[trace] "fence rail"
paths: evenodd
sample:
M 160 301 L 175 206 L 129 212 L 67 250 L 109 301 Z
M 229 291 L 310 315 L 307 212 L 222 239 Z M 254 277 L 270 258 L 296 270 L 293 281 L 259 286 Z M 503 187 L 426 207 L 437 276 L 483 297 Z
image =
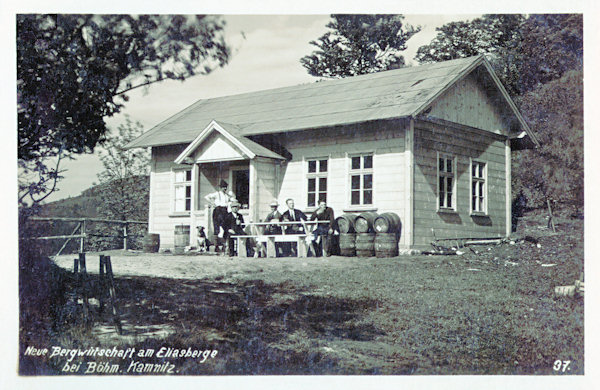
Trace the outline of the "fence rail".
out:
M 83 253 L 85 248 L 85 239 L 89 237 L 112 237 L 123 238 L 123 249 L 128 249 L 128 239 L 135 237 L 141 237 L 144 235 L 136 234 L 132 234 L 128 233 L 128 226 L 131 225 L 138 224 L 147 225 L 149 222 L 132 220 L 113 220 L 97 218 L 83 218 L 61 217 L 31 217 L 30 221 L 51 222 L 59 221 L 62 222 L 79 222 L 78 224 L 70 235 L 63 235 L 36 237 L 31 237 L 31 239 L 42 240 L 67 239 L 56 255 L 57 257 L 72 239 L 80 239 L 80 253 Z M 86 226 L 88 222 L 92 223 L 102 223 L 122 225 L 123 233 L 111 235 L 104 234 L 86 233 Z

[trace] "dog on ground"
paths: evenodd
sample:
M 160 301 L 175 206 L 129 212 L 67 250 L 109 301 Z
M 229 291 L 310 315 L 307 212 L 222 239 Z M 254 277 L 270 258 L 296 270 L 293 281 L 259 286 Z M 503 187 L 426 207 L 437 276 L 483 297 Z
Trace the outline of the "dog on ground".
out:
M 208 240 L 203 226 L 198 226 L 197 229 L 198 230 L 197 235 L 197 239 L 198 251 L 202 253 L 207 252 L 210 245 L 210 243 Z

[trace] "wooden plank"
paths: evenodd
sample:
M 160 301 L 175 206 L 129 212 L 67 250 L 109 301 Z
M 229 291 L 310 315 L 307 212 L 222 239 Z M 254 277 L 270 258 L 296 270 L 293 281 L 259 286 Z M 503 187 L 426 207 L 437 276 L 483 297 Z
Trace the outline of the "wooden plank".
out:
M 87 280 L 86 261 L 86 257 L 85 253 L 79 253 L 79 284 L 81 289 L 83 305 L 83 311 L 84 321 L 87 323 L 90 319 L 89 309 L 88 292 Z
M 99 311 L 101 314 L 104 310 L 105 303 L 104 296 L 104 292 L 106 288 L 105 271 L 105 255 L 99 255 L 99 292 L 98 296 L 99 302 Z
M 113 321 L 118 334 L 122 336 L 122 328 L 120 318 L 117 310 L 116 297 L 116 292 L 114 286 L 114 278 L 112 269 L 112 265 L 110 256 L 106 256 L 105 259 L 106 274 L 110 298 L 113 317 Z
M 62 235 L 58 236 L 40 237 L 31 237 L 31 239 L 44 240 L 59 239 L 78 238 L 82 238 L 86 236 L 82 234 L 78 234 L 80 235 Z
M 55 221 L 78 222 L 100 222 L 120 224 L 124 223 L 137 224 L 147 224 L 147 221 L 125 220 L 114 220 L 95 218 L 81 218 L 59 217 L 30 217 L 30 220 L 39 221 Z
M 509 237 L 512 233 L 512 179 L 511 172 L 512 168 L 511 163 L 511 152 L 510 139 L 507 139 L 505 149 L 506 160 L 505 170 L 506 168 L 505 185 L 505 198 L 506 228 L 506 237 Z
M 404 166 L 405 174 L 404 178 L 405 196 L 404 206 L 406 220 L 403 227 L 405 239 L 405 245 L 412 246 L 414 242 L 414 221 L 415 177 L 414 169 L 415 163 L 414 152 L 415 122 L 411 117 L 408 128 L 405 134 L 406 138 L 405 143 L 405 157 Z

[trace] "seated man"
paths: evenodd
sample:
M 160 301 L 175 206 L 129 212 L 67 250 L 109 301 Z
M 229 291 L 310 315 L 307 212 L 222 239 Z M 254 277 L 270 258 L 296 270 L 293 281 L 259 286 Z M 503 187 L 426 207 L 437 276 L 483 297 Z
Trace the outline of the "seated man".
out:
M 314 241 L 318 244 L 322 244 L 321 248 L 324 256 L 329 256 L 328 243 L 328 236 L 332 235 L 335 221 L 333 209 L 327 206 L 325 201 L 320 201 L 318 208 L 311 216 L 310 221 L 326 221 L 329 223 L 320 223 L 315 226 L 312 232 L 314 236 Z M 311 242 L 310 246 L 316 256 L 317 254 L 314 247 Z
M 270 204 L 271 210 L 269 214 L 265 218 L 264 222 L 281 222 L 283 218 L 281 213 L 278 210 L 278 204 L 277 200 L 273 200 Z M 282 234 L 282 230 L 281 226 L 273 224 L 274 225 L 266 225 L 264 229 L 264 235 L 278 235 Z M 280 243 L 276 243 L 275 248 L 276 256 L 282 256 L 283 249 Z M 266 258 L 266 250 L 262 244 L 257 243 L 258 251 L 260 253 L 264 253 Z
M 265 218 L 264 222 L 270 222 L 272 221 L 277 222 L 281 222 L 283 218 L 281 214 L 278 210 L 278 203 L 275 199 L 270 205 L 271 211 Z M 266 235 L 281 234 L 281 227 L 277 225 L 267 225 L 264 232 Z
M 294 200 L 290 198 L 286 200 L 286 204 L 288 208 L 283 214 L 282 218 L 284 222 L 291 221 L 307 221 L 306 215 L 300 210 L 294 208 Z M 286 227 L 284 232 L 287 234 L 299 234 L 306 233 L 304 229 L 303 224 L 294 224 Z M 284 244 L 284 255 L 287 256 L 297 253 L 293 246 L 296 244 L 289 243 Z
M 237 200 L 233 200 L 231 204 L 231 212 L 226 215 L 224 224 L 226 228 L 225 231 L 225 236 L 227 244 L 227 251 L 230 257 L 235 255 L 234 246 L 234 239 L 230 237 L 233 235 L 245 235 L 244 226 L 244 218 L 239 212 L 240 204 Z
M 292 221 L 307 221 L 307 217 L 303 212 L 299 210 L 294 208 L 295 204 L 294 205 L 294 200 L 290 198 L 286 200 L 286 204 L 288 208 L 282 215 L 283 220 Z M 286 228 L 286 234 L 293 234 L 304 233 L 304 227 L 300 224 L 291 225 Z

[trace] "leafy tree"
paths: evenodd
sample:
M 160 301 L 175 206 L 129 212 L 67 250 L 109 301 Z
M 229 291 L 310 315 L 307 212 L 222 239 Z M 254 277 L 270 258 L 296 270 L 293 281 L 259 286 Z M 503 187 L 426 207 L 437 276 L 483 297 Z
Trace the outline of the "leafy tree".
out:
M 108 183 L 134 176 L 144 176 L 148 174 L 150 159 L 149 151 L 146 149 L 126 149 L 125 145 L 139 136 L 143 134 L 143 125 L 139 122 L 132 122 L 128 115 L 126 116 L 125 121 L 117 127 L 117 133 L 108 135 L 105 139 L 99 152 L 100 159 L 103 165 L 104 169 L 98 176 L 100 183 Z
M 477 18 L 469 22 L 452 22 L 437 28 L 438 34 L 430 44 L 422 46 L 418 49 L 415 59 L 421 63 L 435 62 L 483 54 L 488 56 L 496 72 L 511 95 L 515 96 L 531 90 L 540 84 L 559 78 L 568 69 L 582 69 L 583 42 L 582 16 L 578 14 L 545 14 L 531 15 L 526 18 L 519 14 L 490 14 Z
M 415 59 L 421 63 L 436 62 L 484 54 L 495 53 L 502 48 L 510 46 L 514 40 L 519 39 L 519 28 L 524 18 L 519 13 L 509 15 L 484 15 L 469 22 L 461 21 L 449 23 L 437 28 L 438 34 L 428 45 L 421 46 L 418 50 Z
M 60 176 L 60 161 L 76 154 L 91 152 L 106 132 L 105 118 L 117 113 L 128 99 L 127 91 L 166 79 L 182 80 L 197 74 L 206 74 L 215 68 L 227 64 L 230 52 L 223 38 L 224 21 L 210 16 L 122 15 L 29 15 L 17 15 L 18 154 L 20 171 L 19 200 L 21 204 L 40 202 L 53 191 Z
M 146 219 L 148 210 L 148 173 L 150 165 L 150 158 L 149 151 L 145 149 L 125 149 L 125 145 L 143 133 L 143 126 L 138 122 L 132 122 L 128 116 L 125 122 L 118 126 L 116 134 L 110 134 L 103 143 L 99 153 L 104 169 L 98 176 L 102 189 L 100 196 L 101 200 L 98 212 L 100 216 L 115 220 L 138 219 Z
M 513 156 L 513 186 L 515 194 L 522 190 L 531 207 L 544 207 L 547 198 L 564 206 L 573 206 L 578 211 L 582 211 L 584 186 L 583 165 L 583 70 L 572 70 L 564 74 L 561 78 L 542 85 L 519 98 L 518 102 L 525 118 L 539 139 L 542 147 L 534 150 L 526 150 Z
M 521 91 L 525 92 L 546 83 L 561 78 L 564 73 L 570 70 L 578 70 L 583 69 L 583 19 L 581 14 L 546 14 L 542 15 L 532 15 L 522 24 L 520 32 L 522 39 L 518 49 L 522 59 L 519 68 L 520 75 L 519 80 Z
M 406 41 L 415 34 L 420 31 L 420 27 L 415 27 L 403 24 L 404 15 L 337 15 L 333 14 L 331 21 L 325 26 L 331 30 L 322 35 L 317 41 L 311 41 L 310 44 L 318 48 L 313 53 L 304 57 L 300 61 L 311 75 L 316 76 L 334 78 L 346 77 L 386 70 L 404 66 L 405 62 L 401 52 L 406 49 Z
M 118 126 L 115 133 L 110 132 L 99 151 L 100 159 L 105 169 L 98 176 L 100 182 L 98 196 L 97 212 L 100 217 L 112 220 L 147 220 L 148 216 L 149 192 L 149 180 L 148 173 L 150 165 L 150 158 L 149 151 L 145 149 L 125 149 L 125 145 L 143 133 L 143 126 L 138 122 L 133 122 L 127 116 L 125 122 Z M 122 247 L 122 239 L 115 236 L 121 233 L 119 225 L 100 223 L 94 228 L 105 236 L 89 242 L 92 247 L 102 249 L 113 249 Z M 138 234 L 145 232 L 147 227 L 139 225 L 130 225 L 129 235 L 135 230 Z
M 437 28 L 438 34 L 429 44 L 419 47 L 415 59 L 421 63 L 426 63 L 443 61 L 483 54 L 487 55 L 509 93 L 516 96 L 520 91 L 518 84 L 518 63 L 521 57 L 515 51 L 521 40 L 520 27 L 525 19 L 521 14 L 508 14 L 504 15 L 489 14 L 468 22 L 461 21 L 449 23 Z

